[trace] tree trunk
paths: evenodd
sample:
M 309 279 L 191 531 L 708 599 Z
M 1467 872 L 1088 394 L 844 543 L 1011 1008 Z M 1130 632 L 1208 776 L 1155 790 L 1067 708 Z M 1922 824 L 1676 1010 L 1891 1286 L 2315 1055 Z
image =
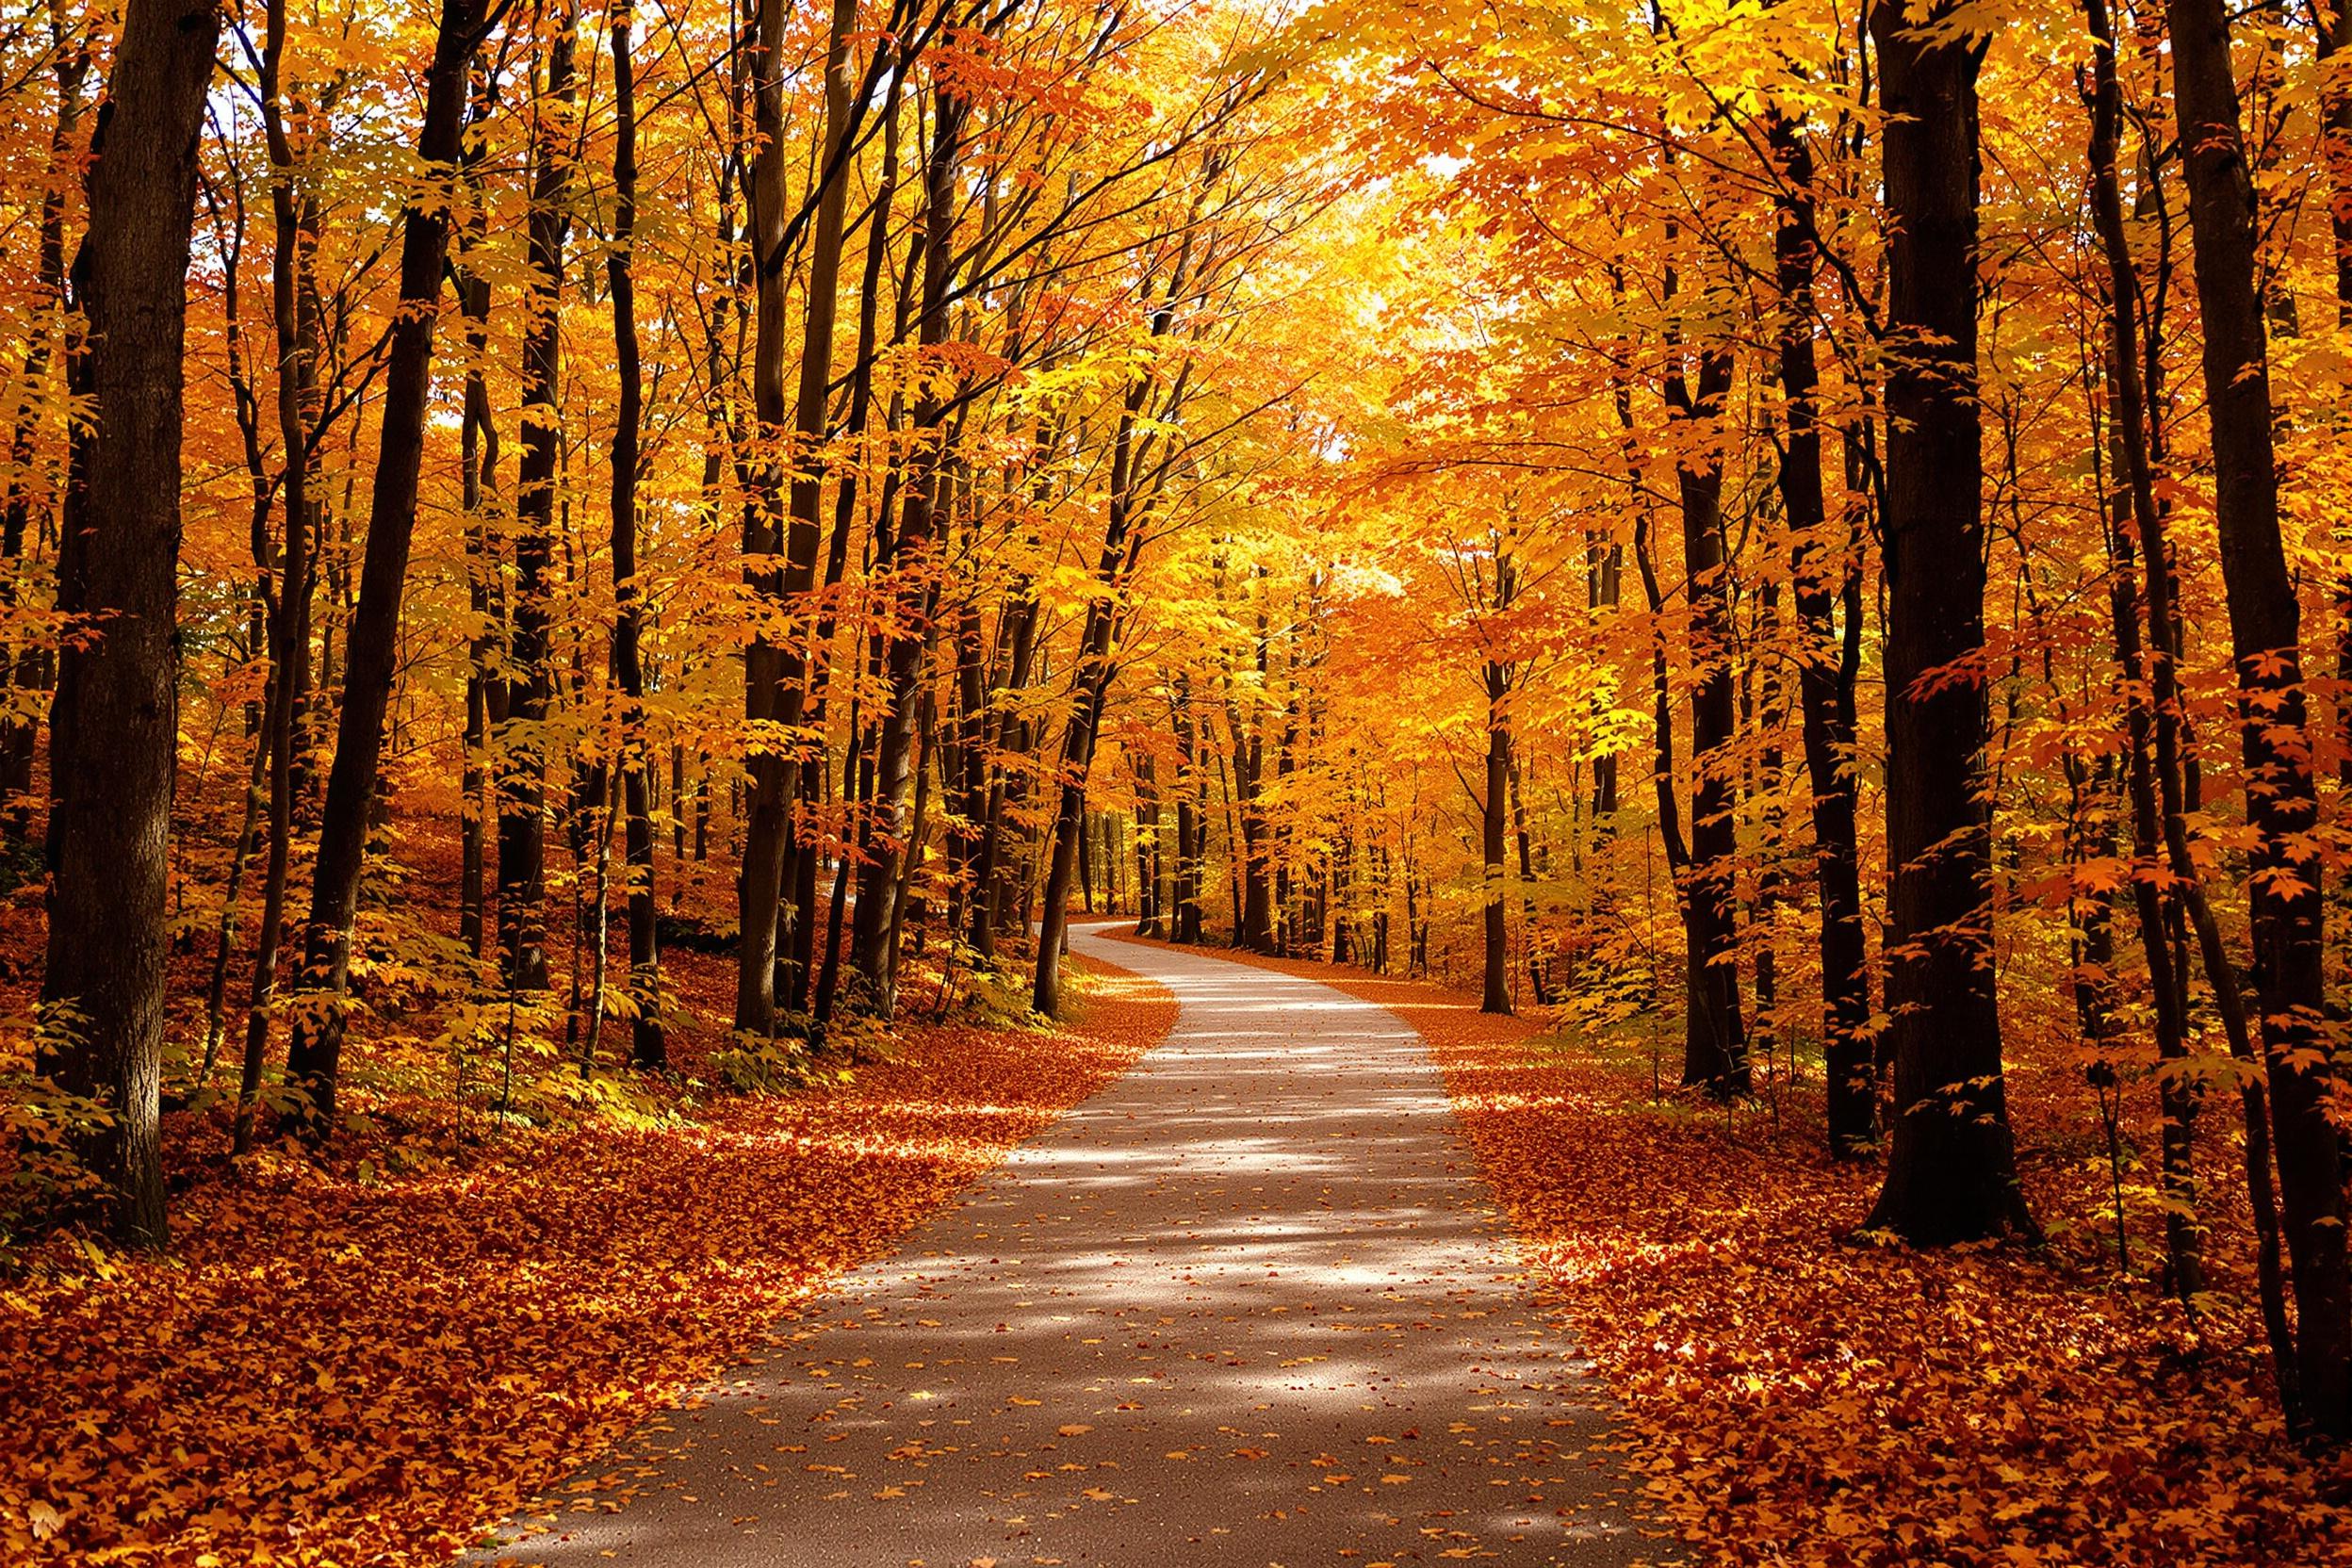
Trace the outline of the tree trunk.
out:
M 1891 871 L 1888 995 L 1895 1078 L 1895 1111 L 1887 1176 L 1869 1223 L 1924 1246 L 2034 1230 L 2017 1176 L 2006 1107 L 1991 941 L 1990 809 L 1983 768 L 1986 734 L 1983 683 L 1984 548 L 1976 358 L 1977 51 L 1971 39 L 1922 36 L 1952 10 L 1940 0 L 1921 24 L 1907 20 L 1902 0 L 1878 0 L 1869 21 L 1880 54 L 1885 109 L 1884 180 L 1890 217 L 1886 533 L 1888 853 Z
M 1074 858 L 1084 853 L 1085 801 L 1101 720 L 1114 669 L 1111 653 L 1119 609 L 1141 540 L 1135 532 L 1138 482 L 1135 429 L 1151 394 L 1152 375 L 1140 371 L 1130 384 L 1114 439 L 1104 536 L 1094 573 L 1102 593 L 1089 601 L 1072 681 L 1073 703 L 1064 740 L 1058 806 L 1051 841 L 1051 859 L 1033 987 L 1033 1007 L 1046 1017 L 1058 1017 L 1060 959 L 1067 930 L 1066 910 Z M 1153 318 L 1152 335 L 1159 338 L 1168 329 L 1169 310 L 1165 306 Z
M 286 0 L 273 0 L 268 14 L 261 83 L 271 159 L 275 248 L 272 287 L 279 365 L 277 408 L 286 465 L 282 487 L 286 526 L 270 631 L 272 676 L 266 724 L 269 790 L 269 852 L 232 1147 L 240 1155 L 249 1150 L 267 1049 L 282 943 L 297 790 L 297 755 L 307 692 L 315 512 L 309 498 L 311 423 L 318 356 L 317 312 L 303 306 L 303 260 L 316 241 L 316 223 L 305 224 L 295 183 L 298 162 L 286 127 L 282 75 L 286 25 Z
M 1504 665 L 1489 662 L 1484 669 L 1488 740 L 1485 765 L 1485 792 L 1481 807 L 1481 848 L 1483 885 L 1483 980 L 1481 1012 L 1506 1015 L 1511 1012 L 1508 976 L 1509 954 L 1504 891 L 1507 796 L 1511 765 L 1511 735 L 1507 712 L 1508 673 Z
M 1751 1082 L 1738 958 L 1735 878 L 1738 852 L 1732 764 L 1726 760 L 1738 725 L 1729 605 L 1729 573 L 1722 512 L 1723 469 L 1720 456 L 1679 461 L 1677 482 L 1683 525 L 1685 575 L 1691 607 L 1690 659 L 1698 673 L 1690 693 L 1692 787 L 1684 898 L 1689 950 L 1683 1082 L 1725 1098 L 1748 1093 Z M 1686 389 L 1679 373 L 1670 380 L 1667 395 L 1678 419 L 1712 431 L 1730 385 L 1732 364 L 1727 350 L 1701 354 L 1696 389 Z
M 884 1018 L 894 1012 L 894 955 L 889 950 L 889 912 L 900 858 L 909 850 L 906 821 L 929 613 L 938 591 L 924 582 L 926 562 L 938 526 L 942 486 L 943 405 L 935 390 L 925 389 L 916 413 L 917 446 L 904 492 L 900 524 L 889 559 L 890 588 L 906 619 L 889 640 L 884 664 L 890 697 L 877 729 L 874 851 L 860 878 L 852 939 L 852 961 L 868 988 L 870 1004 Z M 917 332 L 918 352 L 936 350 L 947 341 L 956 266 L 955 242 L 964 126 L 971 109 L 967 101 L 944 90 L 935 97 L 924 179 L 923 299 Z
M 2295 1302 L 2297 1378 L 2303 1423 L 2332 1439 L 2352 1435 L 2352 1273 L 2347 1270 L 2344 1152 L 2328 1109 L 2336 1077 L 2324 1008 L 2322 898 L 2307 843 L 2319 818 L 2300 666 L 2300 608 L 2280 535 L 2264 321 L 2257 276 L 2257 200 L 2243 142 L 2226 12 L 2220 0 L 2169 0 L 2176 99 L 2203 328 L 2203 366 L 2215 472 L 2216 519 L 2239 690 L 2248 822 L 2256 836 L 2247 874 L 2257 1004 L 2274 1114 L 2275 1152 Z
M 461 498 L 464 514 L 469 609 L 478 626 L 469 641 L 461 785 L 460 939 L 476 961 L 483 957 L 489 946 L 486 915 L 487 830 L 497 813 L 487 763 L 489 737 L 505 719 L 504 685 L 497 678 L 500 641 L 493 632 L 505 619 L 504 591 L 487 507 L 497 491 L 500 447 L 485 375 L 492 286 L 471 262 L 471 253 L 484 243 L 485 207 L 479 189 L 481 164 L 488 150 L 479 136 L 465 153 L 465 172 L 476 205 L 461 245 L 454 282 L 464 323 L 467 360 L 461 424 Z M 485 72 L 473 72 L 473 119 L 478 125 L 488 114 L 491 103 Z
M 90 59 L 87 41 L 64 38 L 62 12 L 55 14 L 57 109 L 52 131 L 37 239 L 38 311 L 21 375 L 22 396 L 10 438 L 9 466 L 13 476 L 0 513 L 0 604 L 15 605 L 24 587 L 24 541 L 37 517 L 33 477 L 43 392 L 56 362 L 55 346 L 68 330 L 65 226 Z M 38 809 L 32 779 L 41 725 L 33 717 L 18 715 L 0 720 L 0 834 L 18 845 L 30 841 Z M 37 647 L 0 651 L 0 681 L 26 690 L 36 690 L 49 672 L 49 662 Z M 43 508 L 38 535 L 47 533 L 50 514 Z
M 615 598 L 612 658 L 622 706 L 621 766 L 626 820 L 629 997 L 633 1015 L 631 1062 L 640 1069 L 657 1070 L 667 1064 L 656 937 L 654 829 L 650 805 L 653 760 L 645 736 L 645 682 L 641 645 L 644 615 L 636 553 L 643 382 L 634 298 L 633 246 L 637 184 L 632 16 L 625 6 L 614 6 L 608 19 L 616 103 L 613 243 L 607 262 L 620 396 L 612 451 L 612 547 Z
M 2090 147 L 2093 218 L 2108 269 L 2113 475 L 2101 503 L 2115 576 L 2109 600 L 2114 640 L 2124 680 L 2127 800 L 2131 810 L 2135 868 L 2132 897 L 2149 975 L 2162 1114 L 2161 1166 L 2164 1195 L 2168 1285 L 2184 1301 L 2202 1288 L 2201 1238 L 2197 1219 L 2192 1130 L 2202 1090 L 2186 1077 L 2188 1027 L 2185 964 L 2175 964 L 2179 892 L 2160 885 L 2152 873 L 2173 842 L 2183 852 L 2169 868 L 2188 887 L 2197 875 L 2179 817 L 2178 671 L 2169 644 L 2169 576 L 2155 554 L 2146 596 L 2154 630 L 2152 661 L 2141 636 L 2140 569 L 2133 535 L 2147 550 L 2160 546 L 2144 385 L 2137 367 L 2139 280 L 2125 228 L 2116 162 L 2122 106 L 2111 20 L 2103 0 L 2086 0 L 2085 16 L 2096 45 Z M 2266 1318 L 2283 1324 L 2283 1302 L 2278 1299 L 2275 1221 L 2269 1242 L 2270 1264 L 2260 1269 Z M 2277 1343 L 2281 1370 L 2291 1378 L 2292 1348 Z M 2237 981 L 2226 967 L 2213 983 L 2235 988 Z M 2257 1215 L 2276 1211 L 2270 1199 L 2257 1198 Z M 2271 1173 L 2264 1168 L 2258 1177 L 2266 1189 Z
M 1792 544 L 1792 586 L 1802 642 L 1798 693 L 1820 895 L 1819 952 L 1822 977 L 1827 1127 L 1831 1151 L 1840 1159 L 1856 1157 L 1877 1140 L 1877 1081 L 1869 1027 L 1870 998 L 1860 889 L 1853 686 L 1859 651 L 1858 637 L 1840 639 L 1836 623 L 1838 602 L 1858 586 L 1857 531 L 1849 526 L 1835 539 L 1828 529 L 1823 493 L 1813 318 L 1815 264 L 1812 155 L 1803 127 L 1776 115 L 1768 123 L 1771 144 L 1782 168 L 1774 248 L 1782 309 L 1777 347 L 1788 429 L 1778 484 Z
M 813 588 L 820 542 L 823 481 L 817 451 L 825 439 L 848 185 L 844 149 L 862 101 L 855 101 L 848 62 L 857 9 L 852 0 L 834 0 L 828 32 L 820 190 L 812 225 L 789 482 L 773 463 L 760 474 L 746 523 L 746 579 L 759 593 L 789 608 Z M 807 658 L 802 645 L 760 637 L 745 651 L 746 713 L 752 728 L 750 769 L 753 787 L 742 876 L 736 1029 L 766 1037 L 774 1032 L 779 921 L 792 845 L 799 763 L 795 745 L 781 735 L 799 724 L 807 695 Z M 780 433 L 784 418 L 783 366 L 787 344 L 786 206 L 791 158 L 785 137 L 785 96 L 792 71 L 783 52 L 792 9 L 788 0 L 760 0 L 756 121 L 760 144 L 754 167 L 752 232 L 758 291 L 758 332 L 754 383 L 755 414 L 762 432 Z M 778 529 L 777 490 L 784 489 L 788 517 Z
M 160 1248 L 168 1238 L 158 1126 L 168 944 L 169 845 L 177 744 L 177 606 L 186 290 L 203 114 L 220 20 L 213 0 L 128 0 L 89 183 L 89 226 L 74 269 L 74 293 L 89 325 L 77 379 L 91 399 L 92 425 L 82 436 L 59 566 L 58 608 L 99 632 L 90 645 L 64 649 L 52 721 L 49 933 L 42 1002 L 45 1065 L 67 1090 L 102 1100 L 113 1119 L 93 1140 L 91 1167 L 111 1190 L 113 1233 L 126 1244 Z
M 577 9 L 568 5 L 557 15 L 547 53 L 533 144 L 527 248 L 530 301 L 522 353 L 521 449 L 515 497 L 514 591 L 503 776 L 498 783 L 498 923 L 504 984 L 514 992 L 547 988 L 545 825 L 548 710 L 553 690 L 550 641 L 556 490 L 563 441 L 560 392 L 560 309 L 570 217 L 570 106 L 574 99 Z
M 418 139 L 418 157 L 426 170 L 425 197 L 403 210 L 399 301 L 385 365 L 384 410 L 358 601 L 346 639 L 344 699 L 327 788 L 300 987 L 320 1002 L 298 1017 L 287 1064 L 321 1129 L 333 1121 L 345 1023 L 344 1002 L 369 815 L 397 658 L 400 613 L 414 529 L 433 359 L 433 335 L 451 228 L 448 204 L 433 194 L 458 172 L 468 65 L 482 35 L 483 0 L 444 0 Z

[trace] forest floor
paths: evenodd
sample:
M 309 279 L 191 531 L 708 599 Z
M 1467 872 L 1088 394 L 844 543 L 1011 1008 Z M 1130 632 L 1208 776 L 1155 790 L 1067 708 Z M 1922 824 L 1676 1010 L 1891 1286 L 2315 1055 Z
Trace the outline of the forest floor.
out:
M 2278 1422 L 2235 1217 L 2215 1220 L 2210 1292 L 2194 1315 L 2115 1262 L 2106 1159 L 2078 1065 L 2027 1060 L 2010 1080 L 2029 1196 L 2052 1238 L 2039 1250 L 2002 1246 L 1929 1253 L 1858 1239 L 1881 1170 L 1828 1158 L 1818 1094 L 1800 1091 L 1730 1110 L 1654 1089 L 1653 1042 L 1641 1033 L 1554 1035 L 1544 1020 L 1481 1016 L 1474 994 L 1328 964 L 1248 957 L 1267 970 L 1315 977 L 1389 1009 L 1418 1030 L 1442 1066 L 1454 1107 L 1551 1303 L 1623 1407 L 1627 1461 L 1646 1478 L 1643 1503 L 1717 1563 L 1823 1565 L 2074 1565 L 2222 1568 L 2352 1563 L 2352 1459 L 2314 1464 L 2287 1442 Z M 2235 1149 L 2217 1115 L 2208 1119 L 2209 1205 L 2225 1214 Z
M 445 1560 L 692 1383 L 758 1345 L 810 1296 L 903 1234 L 1037 1130 L 1120 1074 L 1168 1029 L 1175 1004 L 1152 985 L 1100 971 L 1084 978 L 1076 1020 L 1057 1028 L 917 1023 L 790 1094 L 727 1094 L 705 1085 L 730 964 L 683 950 L 666 959 L 683 1007 L 669 1078 L 613 1075 L 617 1099 L 530 1121 L 450 1103 L 446 1080 L 384 1070 L 353 1096 L 359 1120 L 324 1162 L 282 1143 L 231 1165 L 226 1109 L 183 1110 L 166 1118 L 174 1237 L 162 1261 L 113 1254 L 63 1235 L 12 1255 L 0 1298 L 0 1563 L 346 1564 Z M 445 1069 L 449 1056 L 411 1041 L 406 1055 Z

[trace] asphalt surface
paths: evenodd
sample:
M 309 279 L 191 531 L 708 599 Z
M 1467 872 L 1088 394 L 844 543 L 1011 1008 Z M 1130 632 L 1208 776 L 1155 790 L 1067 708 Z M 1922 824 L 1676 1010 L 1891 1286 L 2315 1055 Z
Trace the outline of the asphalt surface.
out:
M 913 1568 L 1191 1564 L 1256 1568 L 1381 1563 L 1631 1564 L 1672 1556 L 1630 1527 L 1619 1504 L 1630 1488 L 1609 1454 L 1587 1449 L 1608 1428 L 1598 1389 L 1521 1286 L 1513 1256 L 1418 1037 L 1393 1015 L 1326 986 L 1195 953 L 1118 941 L 1082 927 L 1076 951 L 1164 983 L 1183 1004 L 1171 1035 L 1133 1071 L 1024 1146 L 965 1197 L 769 1337 L 764 1350 L 681 1401 L 508 1527 L 477 1562 Z

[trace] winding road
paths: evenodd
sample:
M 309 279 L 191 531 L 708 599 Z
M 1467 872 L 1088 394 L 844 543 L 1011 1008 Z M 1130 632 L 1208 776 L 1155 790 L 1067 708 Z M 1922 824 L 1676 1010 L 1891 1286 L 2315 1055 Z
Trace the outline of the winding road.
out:
M 1481 1562 L 1618 1565 L 1658 1559 L 1618 1506 L 1629 1486 L 1608 1454 L 1587 1449 L 1607 1429 L 1599 1391 L 1519 1283 L 1513 1255 L 1418 1037 L 1391 1013 L 1322 984 L 1200 954 L 1113 939 L 1100 925 L 1073 933 L 1076 952 L 1163 983 L 1182 1003 L 1172 1033 L 1129 1074 L 1023 1146 L 967 1195 L 792 1322 L 766 1358 L 735 1367 L 641 1430 L 475 1561 L 716 1568 L 1014 1568 L 1018 1565 L 1269 1565 Z

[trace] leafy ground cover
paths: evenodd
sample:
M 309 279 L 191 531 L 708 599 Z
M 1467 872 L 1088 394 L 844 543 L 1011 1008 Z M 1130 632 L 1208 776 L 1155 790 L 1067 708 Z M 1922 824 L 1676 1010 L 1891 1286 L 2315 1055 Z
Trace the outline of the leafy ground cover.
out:
M 1099 972 L 1078 1021 L 1056 1028 L 917 1025 L 849 1080 L 786 1095 L 688 1097 L 673 1083 L 644 1082 L 663 1102 L 625 1128 L 600 1117 L 545 1131 L 507 1130 L 458 1158 L 400 1165 L 361 1135 L 321 1164 L 286 1150 L 173 1170 L 178 1223 L 168 1260 L 128 1260 L 59 1237 L 28 1255 L 0 1295 L 0 1562 L 354 1563 L 443 1560 L 684 1386 L 761 1344 L 772 1324 L 930 1213 L 1021 1139 L 1122 1071 L 1171 1024 L 1174 1002 L 1149 982 Z M 397 1124 L 398 1103 L 377 1107 L 376 1126 Z M 225 1139 L 174 1135 L 172 1149 Z
M 2020 1068 L 2010 1086 L 2032 1197 L 2054 1239 L 2039 1250 L 2004 1247 L 1924 1253 L 1856 1237 L 1881 1174 L 1875 1163 L 1834 1163 L 1817 1135 L 1819 1104 L 1800 1090 L 1779 1107 L 1725 1113 L 1651 1097 L 1650 1066 L 1638 1039 L 1563 1040 L 1534 1020 L 1480 1015 L 1473 995 L 1324 964 L 1250 958 L 1256 964 L 1318 978 L 1393 1010 L 1422 1033 L 1443 1070 L 1459 1119 L 1544 1293 L 1623 1405 L 1625 1453 L 1645 1481 L 1643 1506 L 1718 1564 L 2144 1566 L 2352 1563 L 2352 1469 L 2310 1461 L 2285 1440 L 2266 1382 L 2246 1259 L 2224 1250 L 2239 1225 L 2216 1226 L 2213 1290 L 2194 1315 L 2116 1267 L 2103 1244 L 2102 1167 L 2067 1155 L 2087 1136 L 2062 1071 Z M 2213 1148 L 2212 1200 L 2221 1202 L 2233 1149 Z

